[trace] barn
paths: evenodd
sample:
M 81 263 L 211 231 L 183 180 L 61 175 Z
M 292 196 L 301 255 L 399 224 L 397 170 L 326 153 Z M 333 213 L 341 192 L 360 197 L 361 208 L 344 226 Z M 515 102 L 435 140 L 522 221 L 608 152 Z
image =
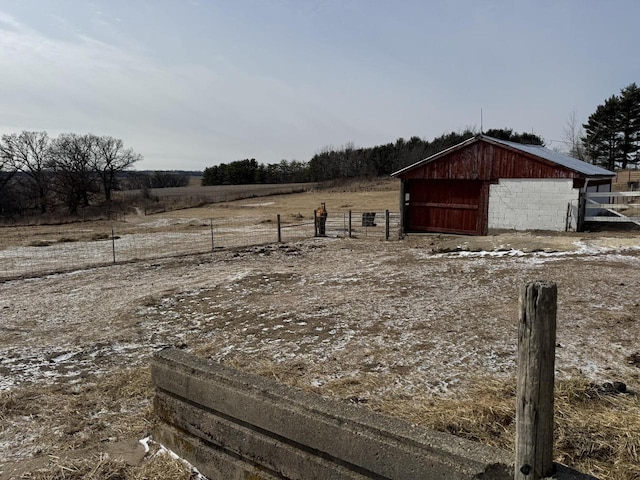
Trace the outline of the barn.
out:
M 401 180 L 400 206 L 402 233 L 423 232 L 436 232 L 478 235 L 486 235 L 490 229 L 528 230 L 533 229 L 562 231 L 576 227 L 580 193 L 586 191 L 610 191 L 614 173 L 541 146 L 521 144 L 497 139 L 480 134 L 459 144 L 391 174 Z

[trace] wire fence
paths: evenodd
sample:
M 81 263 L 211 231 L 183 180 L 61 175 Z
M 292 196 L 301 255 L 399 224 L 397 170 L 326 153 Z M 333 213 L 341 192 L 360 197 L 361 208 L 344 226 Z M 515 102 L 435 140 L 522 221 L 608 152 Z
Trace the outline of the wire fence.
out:
M 276 219 L 270 219 L 254 225 L 242 225 L 239 218 L 237 225 L 229 221 L 202 220 L 195 224 L 191 221 L 187 224 L 170 226 L 179 231 L 141 231 L 140 225 L 129 224 L 125 222 L 114 222 L 110 230 L 102 232 L 94 232 L 90 238 L 80 239 L 68 237 L 53 241 L 34 240 L 27 246 L 8 247 L 0 250 L 0 281 L 63 272 L 67 272 L 112 264 L 214 252 L 222 248 L 245 247 L 273 243 L 302 241 L 316 236 L 389 239 L 398 238 L 399 226 L 399 214 L 384 212 L 346 212 L 333 214 L 326 220 L 324 234 L 319 235 L 314 219 L 295 218 L 282 222 L 279 214 Z
M 325 223 L 325 227 L 326 235 L 339 237 L 359 238 L 398 239 L 400 234 L 400 214 L 396 212 L 382 211 L 384 212 L 361 212 L 350 211 L 333 214 L 328 216 Z

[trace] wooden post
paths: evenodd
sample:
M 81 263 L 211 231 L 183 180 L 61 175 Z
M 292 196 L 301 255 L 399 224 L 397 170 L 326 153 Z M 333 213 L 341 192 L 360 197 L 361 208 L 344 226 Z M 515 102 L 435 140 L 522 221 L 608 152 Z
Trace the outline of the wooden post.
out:
M 352 238 L 352 212 L 353 211 L 349 210 L 349 217 L 348 230 L 349 238 Z
M 390 227 L 389 223 L 390 215 L 389 210 L 385 210 L 385 239 L 388 240 L 389 240 L 390 234 Z
M 519 300 L 519 310 L 516 409 L 516 451 L 514 480 L 538 480 L 553 474 L 553 408 L 557 297 L 557 288 L 555 283 L 537 281 L 525 284 L 520 291 Z
M 277 214 L 277 239 L 278 243 L 281 243 L 282 242 L 281 229 L 281 218 L 280 214 Z

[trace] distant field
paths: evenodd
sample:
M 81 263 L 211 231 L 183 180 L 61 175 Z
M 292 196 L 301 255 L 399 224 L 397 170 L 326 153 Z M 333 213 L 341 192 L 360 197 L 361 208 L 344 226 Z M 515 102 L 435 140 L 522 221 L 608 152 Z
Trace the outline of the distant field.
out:
M 154 196 L 161 197 L 199 196 L 212 201 L 230 201 L 240 198 L 244 198 L 248 195 L 258 196 L 267 195 L 298 192 L 310 190 L 316 187 L 314 183 L 281 184 L 237 185 L 203 186 L 192 183 L 186 187 L 158 188 L 150 189 L 150 194 Z M 128 190 L 124 191 L 115 192 L 116 197 L 124 198 L 132 196 L 138 196 L 142 194 L 142 190 Z

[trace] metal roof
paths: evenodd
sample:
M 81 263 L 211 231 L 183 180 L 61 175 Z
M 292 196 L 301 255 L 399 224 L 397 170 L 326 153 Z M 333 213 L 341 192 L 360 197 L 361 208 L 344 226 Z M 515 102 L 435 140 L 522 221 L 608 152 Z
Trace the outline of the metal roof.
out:
M 498 139 L 482 135 L 481 137 L 493 142 L 504 145 L 517 150 L 539 157 L 587 176 L 615 176 L 615 173 L 598 166 L 585 162 L 562 153 L 551 150 L 539 145 L 523 144 Z
M 598 166 L 590 164 L 562 153 L 557 152 L 538 145 L 522 144 L 498 139 L 481 134 L 479 134 L 458 144 L 395 172 L 390 175 L 396 176 L 403 172 L 410 170 L 418 166 L 435 160 L 445 155 L 451 151 L 457 150 L 478 141 L 483 140 L 500 145 L 529 154 L 579 173 L 587 177 L 614 177 L 615 173 Z

